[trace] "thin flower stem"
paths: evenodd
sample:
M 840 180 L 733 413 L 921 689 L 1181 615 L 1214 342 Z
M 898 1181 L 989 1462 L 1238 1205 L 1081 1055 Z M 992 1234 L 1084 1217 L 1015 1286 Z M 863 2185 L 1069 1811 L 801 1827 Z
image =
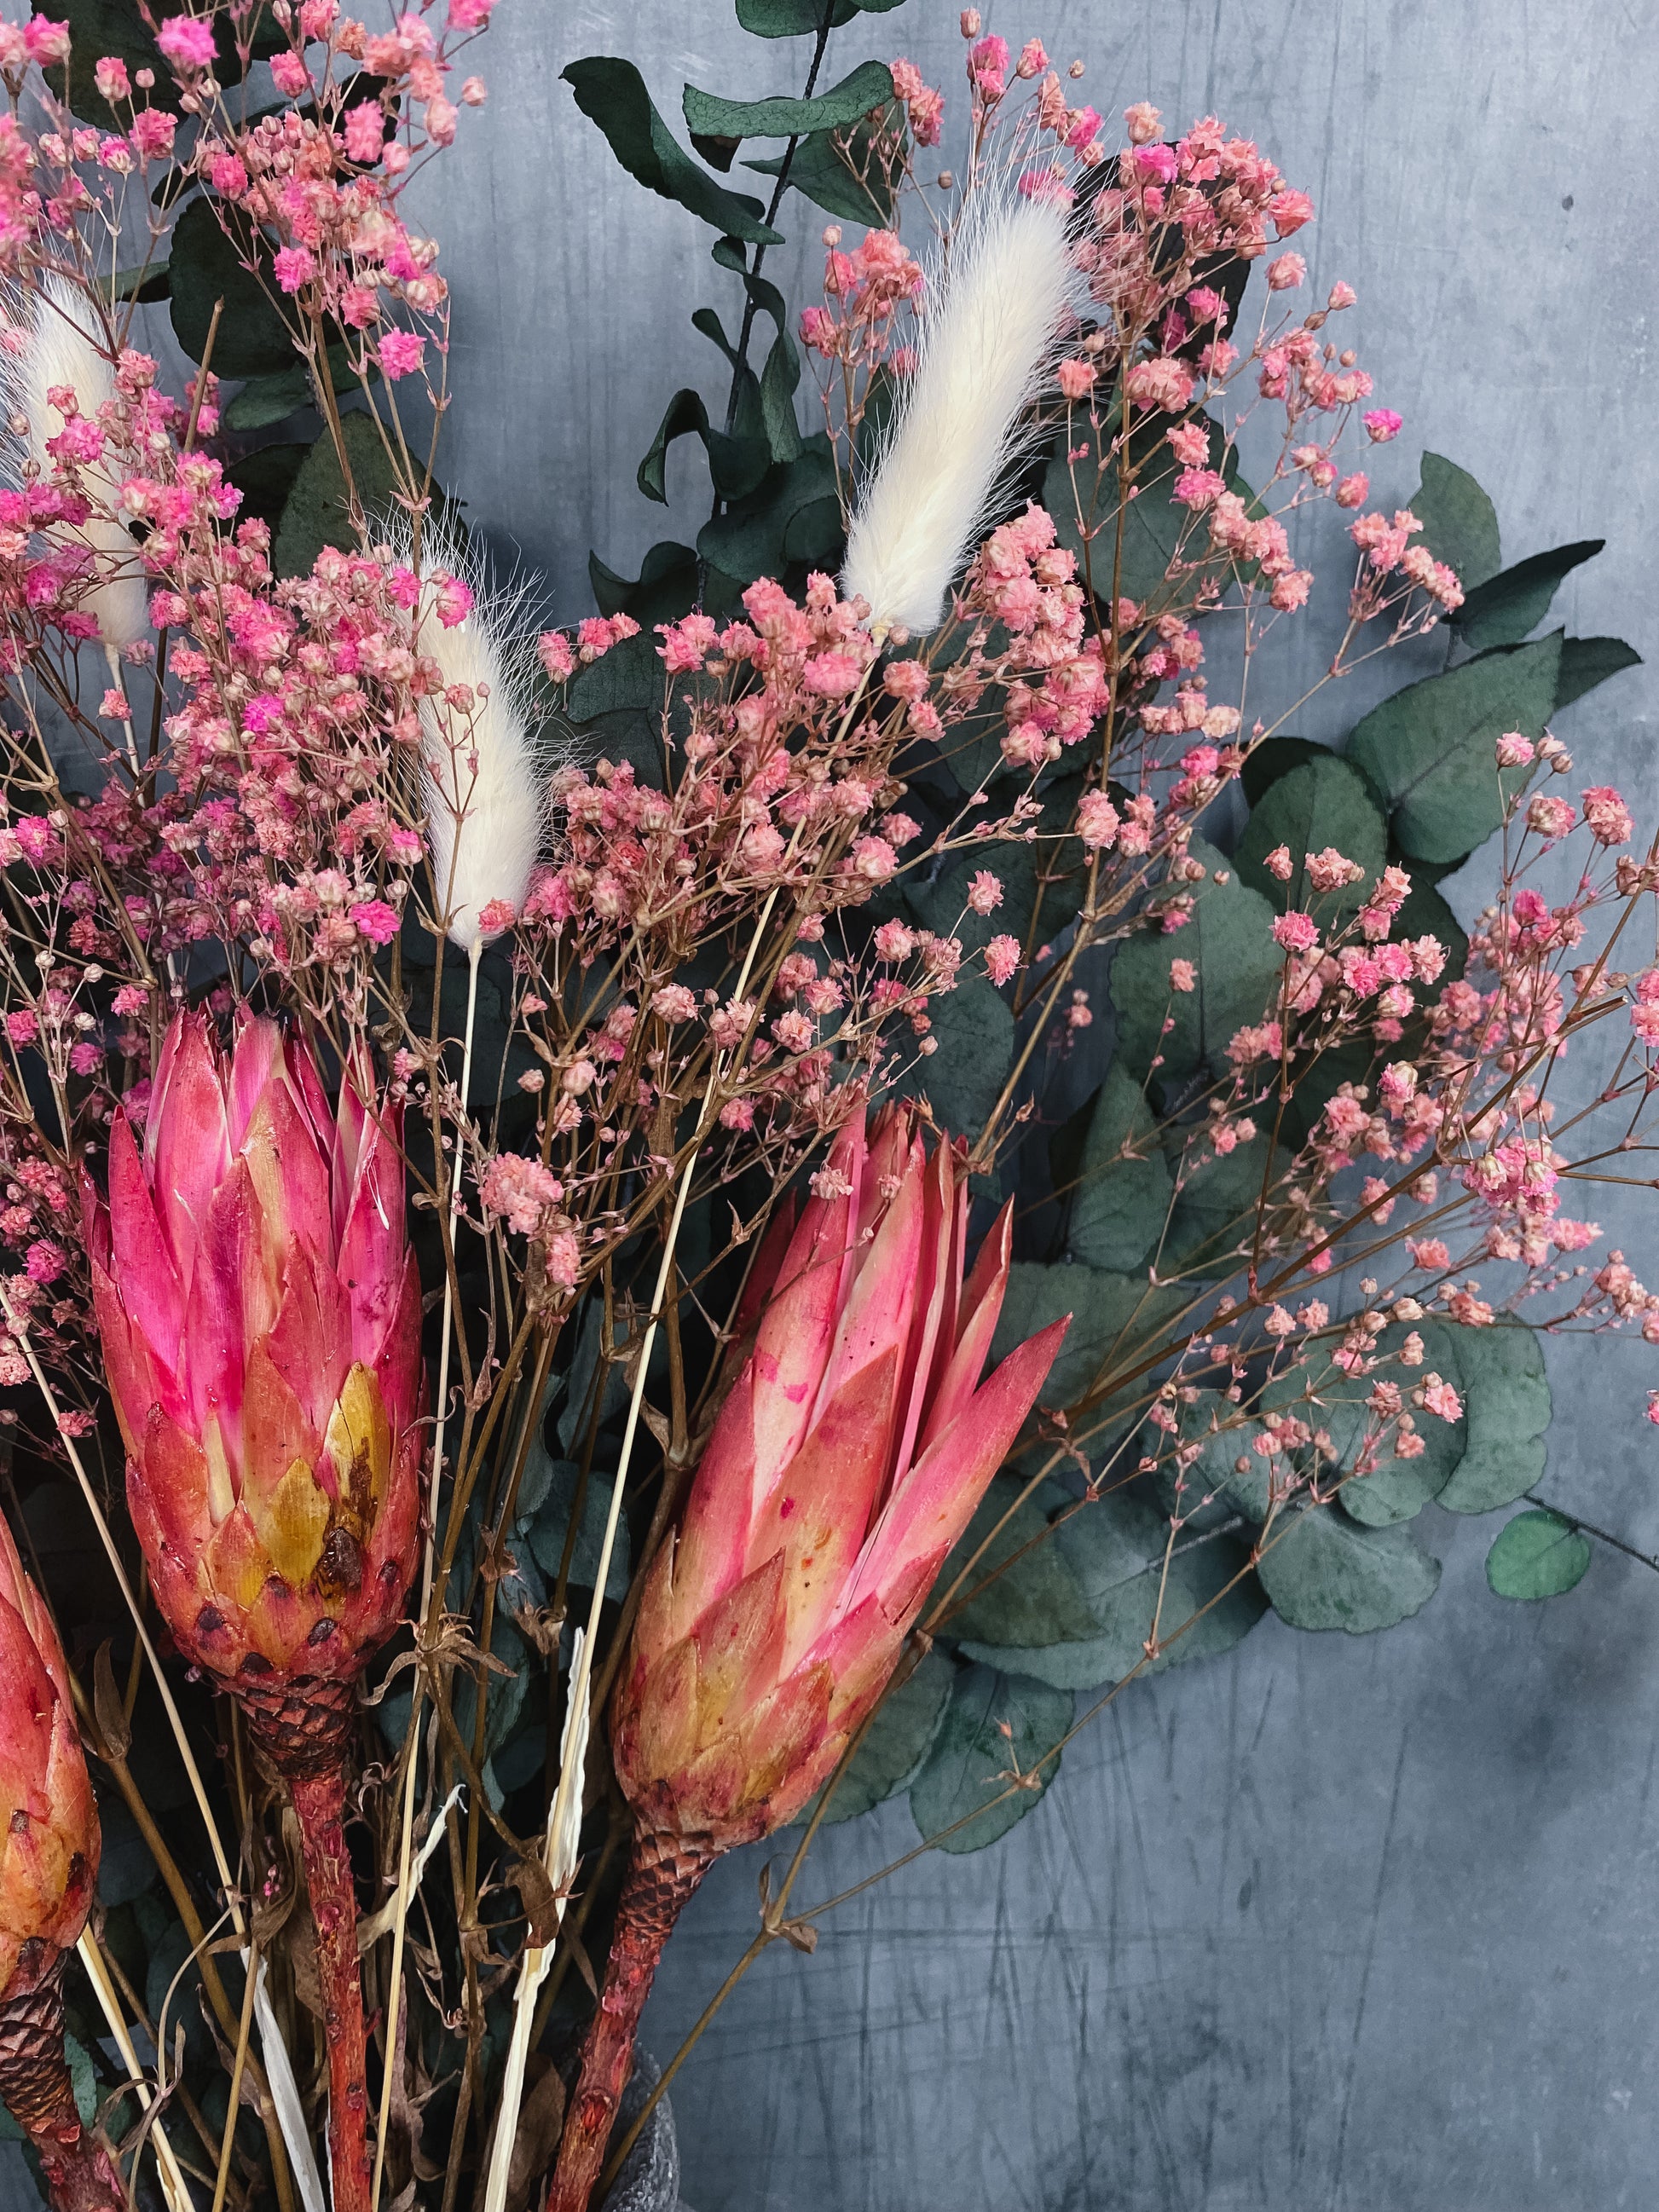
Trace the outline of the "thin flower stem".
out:
M 223 2212 L 240 2105 L 242 2081 L 246 2062 L 258 1984 L 258 1949 L 256 1943 L 250 1951 L 228 2095 L 228 2100 L 211 2212 Z
M 88 1926 L 77 1941 L 77 1953 L 143 2110 L 148 2113 L 154 2099 L 98 1943 Z M 192 2203 L 185 2181 L 159 2116 L 152 2124 L 162 2189 L 170 2212 L 192 2212 Z
M 394 2086 L 394 2066 L 410 1893 L 414 1809 L 418 1773 L 418 1728 L 424 1682 L 423 1672 L 416 1667 L 411 1694 L 411 1710 L 404 1755 L 404 1771 L 399 1821 L 398 1870 L 388 1987 L 386 2062 L 377 2118 L 377 2136 L 370 2201 L 371 2212 L 379 2207 Z M 435 1540 L 447 1414 L 453 1316 L 453 1267 L 446 1267 L 437 1402 L 422 1565 L 420 1620 L 426 1625 L 433 1591 Z M 480 936 L 471 949 L 459 1097 L 461 1116 L 464 1123 L 470 1092 L 478 976 L 483 943 Z M 451 1182 L 448 1230 L 452 1247 L 460 1205 L 460 1150 L 463 1139 L 459 1133 Z

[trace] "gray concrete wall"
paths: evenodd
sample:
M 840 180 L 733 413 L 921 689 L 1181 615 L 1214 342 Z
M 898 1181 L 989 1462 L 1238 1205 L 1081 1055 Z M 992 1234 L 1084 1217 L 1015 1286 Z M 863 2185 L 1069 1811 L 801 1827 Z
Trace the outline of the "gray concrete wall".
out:
M 824 1923 L 817 1956 L 769 1955 L 706 2036 L 676 2093 L 689 2198 L 702 2212 L 1595 2212 L 1659 2202 L 1659 1849 L 1652 1786 L 1659 1687 L 1659 1577 L 1604 1548 L 1578 1591 L 1548 1607 L 1508 1607 L 1487 1594 L 1480 1565 L 1494 1523 L 1462 1524 L 1430 1509 L 1422 1525 L 1448 1572 L 1423 1616 L 1372 1640 L 1298 1635 L 1269 1620 L 1233 1656 L 1133 1688 L 1073 1753 L 1045 1802 L 1001 1844 L 974 1858 L 922 1860 Z M 1610 541 L 1559 603 L 1575 629 L 1626 635 L 1650 660 L 1564 725 L 1583 763 L 1659 811 L 1652 749 L 1659 645 L 1654 587 L 1653 228 L 1646 179 L 1659 84 L 1659 10 L 1647 1 L 1128 0 L 987 20 L 1090 62 L 1083 90 L 1105 112 L 1151 95 L 1176 124 L 1211 109 L 1267 147 L 1319 202 L 1314 269 L 1357 285 L 1356 342 L 1407 430 L 1375 472 L 1384 494 L 1408 495 L 1424 445 L 1461 460 L 1492 491 L 1510 557 L 1583 535 Z M 701 350 L 684 319 L 710 292 L 705 231 L 623 179 L 556 78 L 567 58 L 609 51 L 638 58 L 668 114 L 685 78 L 721 93 L 785 90 L 802 49 L 743 39 L 726 0 L 656 0 L 612 8 L 502 0 L 485 60 L 497 105 L 468 130 L 433 215 L 456 296 L 456 407 L 446 472 L 477 514 L 549 573 L 561 614 L 579 612 L 589 544 L 621 566 L 665 529 L 631 483 L 663 402 Z M 1580 1339 L 1552 1357 L 1559 1413 L 1546 1489 L 1642 1548 L 1659 1553 L 1659 1439 L 1638 1418 L 1652 1360 L 1639 1346 Z M 650 2041 L 666 2057 L 754 1929 L 758 1852 L 718 1870 L 672 1944 L 649 2018 Z M 908 52 L 956 93 L 954 9 L 912 1 L 839 33 L 840 72 L 869 52 Z M 914 1839 L 903 1803 L 828 1838 L 803 1886 L 805 1899 L 840 1889 Z M 1654 1272 L 1655 1239 L 1599 1210 Z M 1297 653 L 1311 667 L 1330 649 L 1316 614 Z M 1356 690 L 1324 726 L 1343 726 L 1364 702 Z

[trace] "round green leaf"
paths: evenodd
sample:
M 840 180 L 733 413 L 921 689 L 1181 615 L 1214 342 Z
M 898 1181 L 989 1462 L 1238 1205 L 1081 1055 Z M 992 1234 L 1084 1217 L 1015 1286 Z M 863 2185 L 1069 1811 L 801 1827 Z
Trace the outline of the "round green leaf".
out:
M 1273 908 L 1213 849 L 1194 838 L 1189 854 L 1209 872 L 1195 889 L 1194 912 L 1187 925 L 1174 935 L 1150 929 L 1120 945 L 1111 967 L 1110 994 L 1118 1014 L 1118 1047 L 1129 1068 L 1142 1073 L 1161 1054 L 1160 1077 L 1166 1081 L 1179 1081 L 1206 1064 L 1224 1066 L 1227 1044 L 1240 1027 L 1259 1024 L 1273 1005 L 1282 963 L 1272 935 Z M 1179 994 L 1170 987 L 1170 963 L 1177 956 L 1196 965 L 1196 989 Z M 1166 1018 L 1174 1025 L 1164 1034 Z
M 1012 1011 L 986 976 L 966 973 L 954 990 L 932 998 L 928 1004 L 936 1051 L 916 1062 L 896 1087 L 901 1095 L 926 1095 L 942 1125 L 956 1132 L 977 1132 L 987 1121 L 1005 1081 L 1012 1061 L 1015 1032 Z
M 1327 930 L 1346 920 L 1364 904 L 1385 864 L 1387 839 L 1384 822 L 1359 772 L 1339 757 L 1328 754 L 1294 768 L 1273 783 L 1254 810 L 1235 857 L 1241 879 L 1261 893 L 1281 913 L 1293 908 L 1310 912 Z M 1366 872 L 1359 881 L 1321 896 L 1307 879 L 1306 857 L 1333 847 Z M 1292 866 L 1291 878 L 1282 882 L 1265 866 L 1266 856 L 1282 845 L 1289 848 Z
M 1437 1587 L 1441 1565 L 1402 1527 L 1364 1528 L 1350 1520 L 1335 1503 L 1296 1510 L 1269 1532 L 1267 1544 L 1258 1563 L 1258 1574 L 1275 1611 L 1291 1626 L 1313 1631 L 1341 1630 L 1351 1634 L 1366 1633 L 1395 1625 L 1419 1611 Z
M 1039 1400 L 1048 1406 L 1070 1405 L 1100 1382 L 1135 1367 L 1164 1339 L 1170 1320 L 1189 1303 L 1186 1290 L 1083 1266 L 1016 1262 L 1012 1267 L 991 1356 L 994 1364 L 1053 1321 L 1069 1312 L 1073 1322 Z M 1127 1409 L 1149 1390 L 1148 1380 L 1139 1376 L 1125 1383 L 1099 1410 Z
M 1496 739 L 1509 730 L 1539 738 L 1555 708 L 1562 640 L 1557 634 L 1512 651 L 1494 651 L 1398 691 L 1368 714 L 1353 731 L 1346 752 L 1391 805 L 1393 832 L 1407 858 L 1450 864 L 1470 854 L 1501 825 L 1505 793 L 1517 788 L 1523 769 L 1499 771 L 1493 758 Z
M 1560 1595 L 1574 1588 L 1589 1567 L 1591 1553 L 1589 1540 L 1571 1522 L 1554 1511 L 1538 1508 L 1516 1516 L 1499 1532 L 1488 1553 L 1485 1568 L 1489 1586 L 1498 1596 L 1527 1602 Z
M 1421 483 L 1408 505 L 1423 526 L 1421 539 L 1437 559 L 1454 568 L 1467 594 L 1497 574 L 1501 565 L 1499 526 L 1492 500 L 1470 474 L 1438 454 L 1425 452 L 1421 465 Z
M 227 378 L 263 378 L 294 368 L 295 349 L 283 317 L 257 276 L 243 263 L 243 249 L 255 251 L 248 237 L 235 244 L 221 224 L 222 204 L 204 197 L 192 200 L 174 226 L 169 261 L 172 325 L 180 347 L 193 362 L 203 360 L 216 301 L 223 302 L 210 365 L 214 373 Z
M 1449 1326 L 1462 1382 L 1467 1416 L 1467 1446 L 1462 1459 L 1437 1498 L 1449 1511 L 1481 1513 L 1515 1502 L 1537 1482 L 1547 1462 L 1545 1437 L 1552 1419 L 1552 1402 L 1540 1346 L 1534 1331 L 1519 1323 L 1500 1323 L 1480 1328 Z
M 903 1683 L 884 1697 L 854 1757 L 831 1794 L 824 1817 L 826 1826 L 857 1817 L 907 1786 L 931 1747 L 950 1700 L 955 1671 L 941 1652 L 929 1651 Z M 810 1807 L 801 1819 L 811 1818 Z
M 1078 1189 L 1073 1200 L 1069 1242 L 1075 1258 L 1103 1268 L 1128 1271 L 1144 1263 L 1165 1230 L 1173 1187 L 1169 1168 L 1154 1139 L 1155 1124 L 1138 1084 L 1115 1063 L 1098 1095 L 1080 1160 Z
M 1074 1703 L 1070 1693 L 975 1664 L 957 1675 L 939 1730 L 910 1789 L 910 1805 L 918 1829 L 926 1838 L 939 1838 L 939 1848 L 957 1854 L 977 1850 L 995 1841 L 1033 1808 L 1060 1770 L 1058 1755 L 1036 1764 L 1058 1743 L 1071 1724 Z M 1010 1777 L 1016 1772 L 1034 1776 L 1031 1787 L 1010 1787 Z M 990 1808 L 971 1819 L 979 1806 Z M 967 1824 L 946 1835 L 959 1820 Z

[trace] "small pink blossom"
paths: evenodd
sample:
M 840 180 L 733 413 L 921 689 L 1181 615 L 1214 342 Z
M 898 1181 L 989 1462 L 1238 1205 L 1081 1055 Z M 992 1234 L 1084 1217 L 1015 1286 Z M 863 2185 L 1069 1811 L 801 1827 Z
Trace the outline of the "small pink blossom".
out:
M 1403 418 L 1395 411 L 1387 409 L 1377 409 L 1367 412 L 1362 419 L 1368 436 L 1373 443 L 1389 442 L 1397 435 L 1403 426 Z
M 1022 963 L 1022 951 L 1019 940 L 1012 934 L 1001 933 L 991 939 L 985 950 L 986 968 L 991 981 L 1000 988 L 1011 980 Z
M 1189 994 L 1196 989 L 1197 974 L 1194 963 L 1183 958 L 1173 958 L 1170 967 L 1170 980 L 1172 989 L 1178 994 Z
M 422 337 L 399 328 L 385 331 L 379 341 L 376 352 L 380 367 L 389 380 L 396 380 L 421 369 L 423 362 L 425 339 Z
M 986 869 L 975 872 L 970 882 L 967 895 L 967 904 L 976 915 L 988 915 L 1002 903 L 1004 893 L 1001 881 L 995 874 Z
M 185 71 L 209 69 L 216 59 L 215 39 L 210 21 L 185 15 L 166 17 L 156 32 L 156 43 L 161 52 L 175 67 Z
M 397 936 L 399 927 L 399 918 L 395 909 L 384 901 L 377 899 L 354 904 L 349 910 L 350 919 L 362 935 L 379 945 L 387 945 Z

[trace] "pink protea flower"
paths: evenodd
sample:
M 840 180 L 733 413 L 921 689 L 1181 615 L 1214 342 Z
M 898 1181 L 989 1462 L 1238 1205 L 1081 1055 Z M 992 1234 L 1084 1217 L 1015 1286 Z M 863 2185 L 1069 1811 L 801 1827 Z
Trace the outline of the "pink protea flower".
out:
M 683 1526 L 651 1567 L 611 1718 L 615 1767 L 640 1829 L 607 1977 L 563 2142 L 549 2212 L 574 2212 L 586 2202 L 628 2072 L 635 2024 L 672 1921 L 715 1855 L 789 1823 L 825 1782 L 885 1686 L 922 1602 L 1030 1411 L 1069 1323 L 1062 1319 L 1018 1348 L 981 1382 L 1008 1279 L 1012 1206 L 1005 1209 L 964 1280 L 968 1192 L 960 1148 L 944 1141 L 929 1156 L 911 1109 L 886 1108 L 866 1136 L 861 1117 L 843 1131 L 798 1219 L 776 1222 L 751 1273 L 738 1334 L 755 1339 L 727 1393 L 697 1471 Z
M 256 1736 L 290 1786 L 301 1835 L 328 2013 L 336 2212 L 358 2212 L 368 2203 L 364 2041 L 352 1879 L 343 1835 L 343 1775 L 360 1668 L 400 1620 L 416 1565 L 419 1510 L 420 1290 L 407 1237 L 396 1111 L 374 1109 L 367 1069 L 349 1067 L 335 1108 L 306 1048 L 266 1018 L 245 1018 L 227 1056 L 202 1015 L 180 1015 L 169 1030 L 155 1075 L 142 1146 L 125 1114 L 112 1123 L 107 1202 L 83 1184 L 86 1234 L 103 1356 L 126 1449 L 128 1499 L 156 1600 L 183 1654 L 222 1678 L 242 1699 Z
M 0 1709 L 0 2095 L 33 2145 L 58 2212 L 121 2212 L 126 2195 L 100 2133 L 82 2130 L 64 2057 L 63 1978 L 65 1958 L 82 1933 L 95 1893 L 100 1852 L 100 1824 L 74 1714 L 62 1649 L 46 1605 L 23 1568 L 9 1530 L 0 1520 L 0 1668 L 8 1692 Z
M 156 1071 L 142 1146 L 124 1114 L 112 1124 L 107 1204 L 86 1183 L 87 1237 L 103 1355 L 128 1455 L 128 1498 L 156 1597 L 182 1652 L 242 1688 L 277 1673 L 350 1680 L 403 1615 L 418 1520 L 419 1284 L 406 1243 L 397 1124 L 373 1112 L 349 1077 L 335 1112 L 309 1054 L 268 1019 L 246 1019 L 228 1057 L 200 1016 L 180 1016 L 168 1032 Z

